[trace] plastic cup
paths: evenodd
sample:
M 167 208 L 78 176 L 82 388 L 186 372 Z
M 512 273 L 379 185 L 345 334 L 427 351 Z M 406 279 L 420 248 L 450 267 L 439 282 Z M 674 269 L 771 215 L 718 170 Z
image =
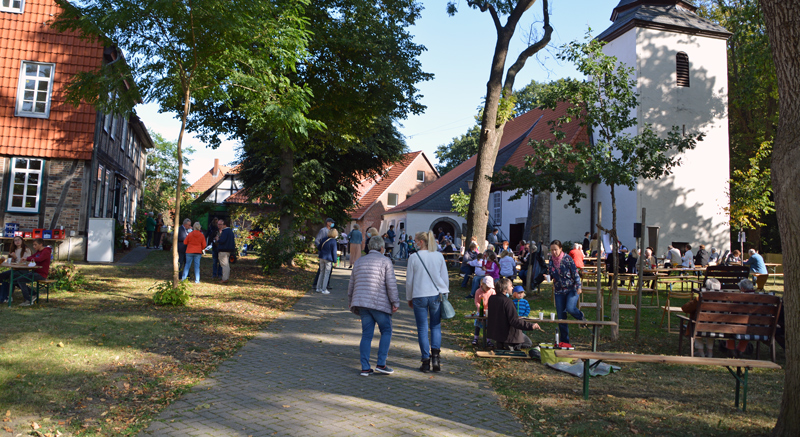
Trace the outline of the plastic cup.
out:
M 555 318 L 556 314 L 554 313 L 550 313 L 550 318 L 551 320 L 555 320 Z
M 544 319 L 544 312 L 540 311 L 539 314 L 539 319 L 542 320 Z

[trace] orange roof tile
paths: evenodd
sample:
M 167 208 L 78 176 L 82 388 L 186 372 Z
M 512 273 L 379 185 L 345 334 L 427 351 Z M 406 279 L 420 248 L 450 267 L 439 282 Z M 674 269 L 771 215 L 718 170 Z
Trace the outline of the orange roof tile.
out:
M 46 24 L 60 9 L 53 0 L 26 0 L 23 14 L 3 13 L 0 22 L 0 32 L 4 46 L 3 55 L 0 59 L 0 94 L 6 103 L 0 106 L 0 154 L 7 155 L 90 160 L 92 154 L 97 113 L 94 108 L 86 104 L 75 107 L 64 102 L 65 88 L 74 73 L 99 68 L 102 64 L 103 45 L 98 41 L 81 40 L 75 33 L 58 33 Z M 55 64 L 50 113 L 47 119 L 24 117 L 15 117 L 14 112 L 22 60 Z
M 515 118 L 505 125 L 498 154 L 505 152 L 506 147 L 517 147 L 514 152 L 504 165 L 512 165 L 520 167 L 524 164 L 524 158 L 529 154 L 530 148 L 526 145 L 532 140 L 542 140 L 552 138 L 551 127 L 548 122 L 564 116 L 568 107 L 568 103 L 562 103 L 554 110 L 534 109 Z M 418 204 L 467 173 L 473 173 L 477 161 L 476 154 L 467 160 L 415 194 L 387 213 L 391 213 L 404 211 Z M 565 126 L 567 137 L 571 139 L 573 145 L 577 139 L 583 138 L 588 140 L 588 136 L 580 126 L 580 120 L 574 120 Z M 525 138 L 518 142 L 524 134 Z M 585 135 L 579 135 L 582 130 Z
M 247 189 L 242 189 L 225 199 L 223 203 L 230 204 L 254 204 L 259 205 L 268 203 L 268 200 L 256 199 L 251 199 L 247 193 Z
M 213 174 L 213 167 L 206 173 L 201 176 L 192 186 L 187 189 L 187 192 L 203 193 L 223 179 L 226 174 L 233 172 L 235 173 L 235 168 L 229 167 L 230 166 L 219 165 L 219 171 L 215 177 Z
M 350 215 L 353 220 L 360 220 L 367 211 L 390 186 L 422 152 L 418 151 L 404 154 L 400 160 L 389 167 L 380 178 L 377 182 L 367 188 L 363 194 L 358 198 L 358 206 Z

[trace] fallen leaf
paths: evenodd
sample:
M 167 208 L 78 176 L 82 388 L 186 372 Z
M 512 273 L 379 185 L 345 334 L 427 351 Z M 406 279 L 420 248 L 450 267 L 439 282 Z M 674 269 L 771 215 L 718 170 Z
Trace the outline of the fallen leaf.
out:
M 40 425 L 39 425 L 35 422 L 34 421 L 31 425 L 34 430 L 38 430 L 40 427 Z

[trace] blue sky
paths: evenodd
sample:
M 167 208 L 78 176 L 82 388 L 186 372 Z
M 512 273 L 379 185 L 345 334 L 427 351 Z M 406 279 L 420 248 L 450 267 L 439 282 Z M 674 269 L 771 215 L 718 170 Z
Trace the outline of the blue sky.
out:
M 427 50 L 421 57 L 423 70 L 435 74 L 434 80 L 419 84 L 423 104 L 428 107 L 424 114 L 399 121 L 410 151 L 422 150 L 435 164 L 434 152 L 439 145 L 449 143 L 453 137 L 463 134 L 474 122 L 474 117 L 485 93 L 496 34 L 489 14 L 469 9 L 464 0 L 460 1 L 458 14 L 450 18 L 445 11 L 446 1 L 423 1 L 424 8 L 421 19 L 410 30 L 416 42 L 425 46 Z M 570 41 L 583 38 L 588 28 L 596 35 L 609 26 L 611 13 L 618 0 L 551 0 L 550 17 L 554 32 L 550 46 L 528 61 L 516 79 L 515 89 L 521 88 L 532 80 L 547 81 L 575 75 L 574 69 L 568 65 L 559 64 L 554 55 L 558 46 Z M 185 144 L 196 149 L 188 168 L 188 181 L 193 182 L 212 167 L 216 157 L 223 165 L 237 160 L 236 142 L 228 142 L 217 150 L 212 150 L 199 141 L 190 137 Z M 137 112 L 147 126 L 170 140 L 177 140 L 181 123 L 170 114 L 159 114 L 157 102 L 137 106 Z M 541 1 L 537 1 L 523 19 L 515 34 L 506 64 L 511 65 L 520 51 L 524 49 L 531 27 L 541 34 L 542 22 Z

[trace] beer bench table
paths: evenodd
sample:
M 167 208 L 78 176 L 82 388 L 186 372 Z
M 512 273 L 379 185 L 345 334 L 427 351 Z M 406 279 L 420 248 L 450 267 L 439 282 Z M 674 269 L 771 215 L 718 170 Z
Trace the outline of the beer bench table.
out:
M 532 318 L 520 318 L 523 320 L 528 322 L 542 324 L 540 323 L 560 324 L 585 325 L 592 326 L 593 330 L 592 345 L 592 350 L 596 352 L 599 335 L 599 327 L 604 326 L 616 326 L 617 324 L 612 321 L 575 320 L 571 319 L 567 320 L 560 320 L 558 319 L 552 320 L 548 318 L 544 319 Z M 472 315 L 467 315 L 465 318 L 475 320 L 481 320 L 485 321 L 487 317 L 480 317 Z M 484 345 L 486 345 L 486 333 L 484 328 L 483 333 L 483 337 Z
M 778 364 L 768 361 L 720 358 L 709 358 L 674 356 L 644 355 L 636 354 L 588 352 L 569 350 L 555 350 L 555 356 L 561 358 L 584 359 L 583 386 L 584 399 L 588 400 L 589 382 L 589 370 L 604 361 L 617 362 L 635 362 L 686 365 L 721 366 L 726 367 L 736 381 L 735 398 L 735 406 L 739 409 L 740 387 L 742 398 L 742 412 L 746 411 L 748 380 L 748 370 L 752 368 L 763 368 L 777 370 L 782 369 Z M 589 364 L 590 359 L 598 360 L 593 364 Z M 736 372 L 731 368 L 736 367 Z

